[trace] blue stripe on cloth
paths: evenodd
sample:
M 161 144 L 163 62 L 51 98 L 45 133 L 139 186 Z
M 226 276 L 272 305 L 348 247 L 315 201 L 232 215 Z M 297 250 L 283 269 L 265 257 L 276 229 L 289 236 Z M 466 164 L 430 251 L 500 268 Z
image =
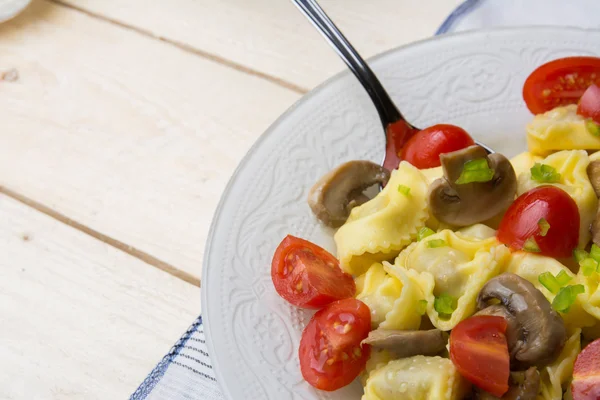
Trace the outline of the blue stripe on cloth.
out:
M 142 400 L 146 399 L 156 386 L 174 360 L 179 354 L 193 334 L 199 331 L 202 326 L 202 316 L 199 316 L 172 348 L 163 358 L 131 396 L 129 400 Z M 208 376 L 205 377 L 215 379 L 207 375 Z M 200 340 L 204 339 L 195 339 Z
M 439 35 L 448 32 L 454 23 L 459 19 L 473 10 L 473 8 L 479 4 L 481 0 L 466 0 L 455 9 L 446 19 L 438 29 L 434 35 Z

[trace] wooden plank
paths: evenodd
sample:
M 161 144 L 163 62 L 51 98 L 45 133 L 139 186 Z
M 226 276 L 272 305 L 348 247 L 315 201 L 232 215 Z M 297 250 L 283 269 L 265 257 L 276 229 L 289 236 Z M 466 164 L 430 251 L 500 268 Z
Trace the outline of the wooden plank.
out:
M 276 1 L 272 0 L 179 0 L 175 3 L 167 1 L 130 0 L 126 2 L 119 0 L 56 0 L 109 19 L 132 26 L 158 37 L 186 45 L 199 51 L 272 76 L 290 83 L 305 90 L 313 87 L 344 68 L 335 54 L 289 0 Z M 398 46 L 432 36 L 447 15 L 463 0 L 373 0 L 320 0 L 322 6 L 363 56 L 368 57 Z
M 148 265 L 108 245 L 80 232 L 10 198 L 0 194 L 0 330 L 0 397 L 6 399 L 125 399 L 133 392 L 199 313 L 200 299 L 198 288 Z
M 0 72 L 15 68 L 20 76 L 16 82 L 0 81 L 0 118 L 3 128 L 0 137 L 0 184 L 39 202 L 80 223 L 199 277 L 205 239 L 220 194 L 238 162 L 250 146 L 271 122 L 299 97 L 297 93 L 194 55 L 148 37 L 46 1 L 36 1 L 18 18 L 0 27 Z

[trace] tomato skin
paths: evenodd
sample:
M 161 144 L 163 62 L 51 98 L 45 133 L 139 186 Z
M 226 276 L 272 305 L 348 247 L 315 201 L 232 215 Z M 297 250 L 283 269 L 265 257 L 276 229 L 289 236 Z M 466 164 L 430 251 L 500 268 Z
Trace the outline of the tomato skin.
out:
M 586 118 L 592 119 L 596 123 L 600 124 L 600 87 L 596 85 L 591 85 L 585 92 L 581 98 L 578 106 L 577 113 L 581 115 Z
M 280 296 L 292 304 L 304 308 L 320 308 L 336 300 L 353 297 L 356 291 L 355 283 L 352 276 L 342 271 L 338 260 L 324 249 L 306 240 L 289 235 L 280 243 L 274 254 L 271 269 L 271 276 L 276 290 Z
M 555 258 L 570 257 L 578 244 L 579 238 L 580 220 L 579 211 L 574 200 L 563 190 L 553 186 L 539 186 L 519 196 L 508 209 L 501 222 L 497 234 L 498 240 L 515 250 L 521 250 L 527 239 L 533 237 L 540 250 L 539 254 Z M 550 226 L 545 236 L 541 236 L 541 229 L 538 223 L 544 217 Z
M 529 110 L 534 114 L 540 114 L 559 106 L 577 103 L 587 88 L 593 84 L 600 85 L 600 58 L 592 57 L 568 57 L 549 62 L 539 67 L 529 75 L 525 82 L 523 89 L 523 98 Z
M 600 399 L 600 339 L 597 339 L 584 348 L 575 360 L 573 372 L 573 380 L 571 388 L 573 400 L 596 400 Z
M 403 120 L 399 120 L 387 126 L 386 131 L 386 153 L 383 165 L 383 167 L 390 171 L 397 169 L 401 161 L 400 152 L 408 140 L 418 132 L 411 127 Z
M 351 383 L 359 374 L 363 370 L 370 355 L 370 346 L 360 344 L 368 335 L 371 328 L 371 316 L 369 308 L 362 302 L 353 298 L 335 301 L 316 313 L 303 331 L 299 349 L 299 355 L 301 371 L 304 378 L 309 384 L 318 389 L 328 391 L 336 390 Z
M 441 165 L 439 156 L 442 154 L 460 150 L 475 144 L 471 136 L 464 130 L 457 126 L 446 124 L 438 124 L 420 131 L 408 140 L 401 153 L 401 158 L 407 161 L 417 168 L 424 169 L 438 167 Z
M 507 323 L 503 317 L 482 315 L 471 317 L 462 321 L 450 332 L 450 357 L 460 374 L 476 386 L 498 397 L 507 392 L 509 387 L 510 361 L 507 340 L 505 335 Z

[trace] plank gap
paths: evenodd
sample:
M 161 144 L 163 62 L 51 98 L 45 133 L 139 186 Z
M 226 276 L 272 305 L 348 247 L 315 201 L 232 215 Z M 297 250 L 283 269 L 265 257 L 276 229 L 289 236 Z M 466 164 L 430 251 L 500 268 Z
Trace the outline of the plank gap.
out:
M 209 52 L 195 48 L 188 44 L 157 35 L 148 30 L 124 23 L 116 19 L 106 16 L 97 14 L 84 8 L 64 2 L 61 0 L 48 0 L 55 4 L 84 14 L 88 16 L 123 28 L 171 45 L 181 50 L 206 59 L 219 64 L 246 74 L 260 78 L 277 85 L 303 95 L 309 92 L 309 89 L 285 80 L 254 69 Z
M 195 286 L 200 287 L 201 283 L 200 279 L 132 246 L 126 244 L 80 223 L 40 203 L 10 189 L 4 186 L 0 185 L 0 193 L 5 195 L 27 206 L 31 207 L 44 214 L 65 224 L 90 236 L 122 251 L 144 262 L 169 274 Z

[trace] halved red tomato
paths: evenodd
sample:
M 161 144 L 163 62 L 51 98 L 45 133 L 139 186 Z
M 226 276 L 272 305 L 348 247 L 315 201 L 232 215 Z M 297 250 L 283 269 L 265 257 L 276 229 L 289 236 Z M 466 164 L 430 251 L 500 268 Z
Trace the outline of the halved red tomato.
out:
M 289 235 L 280 244 L 276 250 L 272 261 L 271 276 L 276 290 L 280 296 L 292 304 L 299 307 L 312 308 L 319 308 L 336 300 L 352 297 L 355 295 L 356 287 L 352 276 L 342 271 L 337 259 L 327 251 L 308 241 Z
M 593 84 L 600 85 L 600 58 L 592 57 L 568 57 L 549 62 L 536 69 L 526 80 L 523 89 L 523 97 L 528 108 L 533 114 L 540 114 L 562 105 L 577 104 L 587 88 Z
M 579 103 L 577 112 L 584 117 L 592 119 L 596 123 L 600 124 L 600 87 L 596 85 L 591 85 L 585 92 L 581 98 Z
M 566 192 L 559 188 L 552 186 L 539 186 L 519 196 L 509 207 L 500 224 L 497 234 L 498 240 L 515 250 L 524 249 L 555 258 L 571 257 L 574 249 L 577 247 L 579 239 L 580 220 L 579 211 L 575 202 Z
M 362 302 L 353 298 L 350 298 L 334 302 L 315 313 L 303 332 L 299 349 L 299 356 L 302 375 L 307 382 L 317 389 L 328 391 L 336 390 L 351 383 L 364 368 L 370 354 L 370 346 L 360 344 L 368 335 L 371 328 L 371 316 L 369 308 Z
M 427 128 L 418 132 L 407 141 L 402 150 L 401 155 L 401 159 L 405 160 L 417 168 L 424 169 L 438 167 L 441 165 L 440 156 L 442 154 L 460 150 L 475 144 L 471 136 L 463 129 L 455 125 L 443 124 L 439 124 Z
M 502 396 L 509 388 L 510 361 L 506 336 L 507 321 L 503 318 L 498 316 L 475 316 L 462 321 L 450 333 L 450 357 L 460 374 L 476 386 L 498 397 Z
M 386 152 L 383 167 L 391 171 L 398 168 L 401 161 L 400 153 L 406 143 L 417 131 L 407 124 L 403 119 L 387 126 L 386 131 Z
M 574 364 L 573 376 L 573 380 L 571 388 L 572 392 L 573 400 L 596 400 L 600 399 L 600 339 L 597 339 L 584 348 L 578 356 Z

